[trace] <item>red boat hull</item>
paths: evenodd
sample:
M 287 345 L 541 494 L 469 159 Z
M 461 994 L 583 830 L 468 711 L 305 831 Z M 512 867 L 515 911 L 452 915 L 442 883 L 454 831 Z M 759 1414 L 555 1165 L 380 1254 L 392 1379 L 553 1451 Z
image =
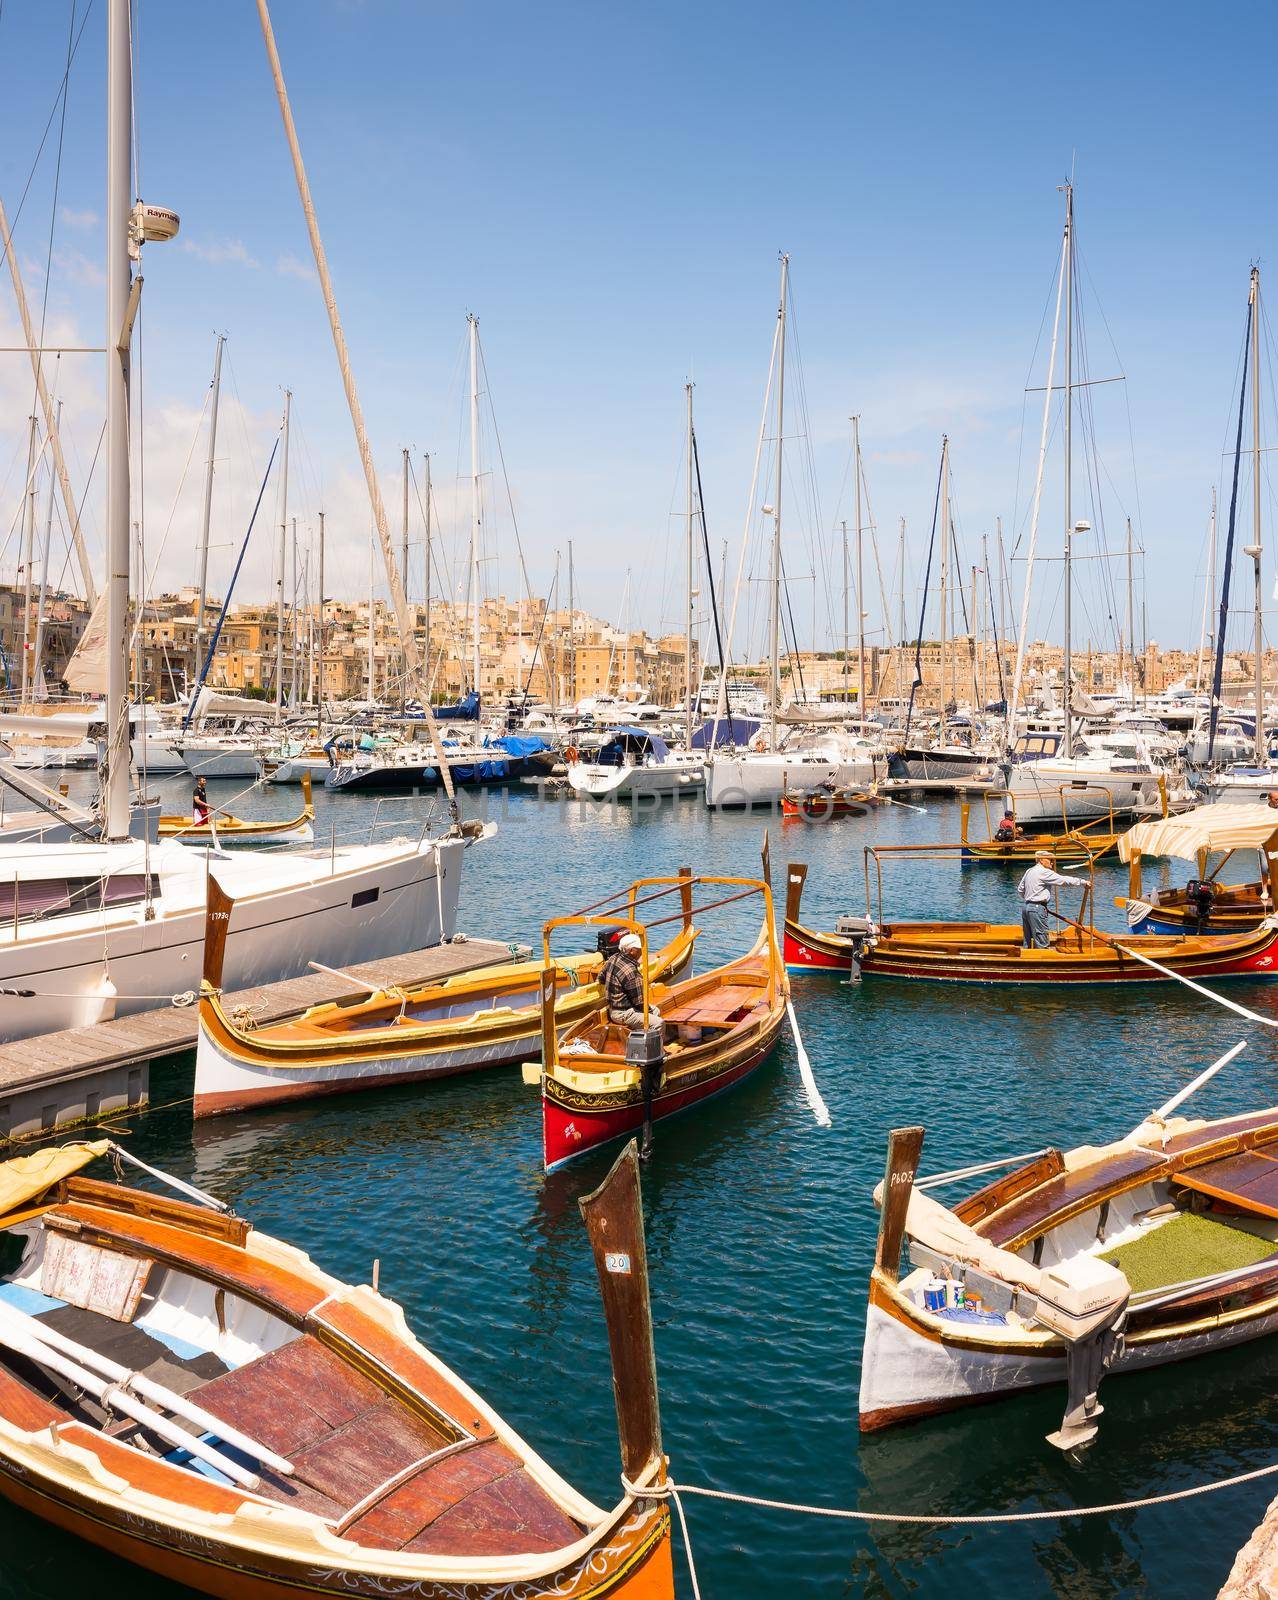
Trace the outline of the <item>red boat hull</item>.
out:
M 640 1131 L 645 1120 L 642 1098 L 626 1104 L 589 1109 L 561 1104 L 551 1097 L 558 1089 L 558 1085 L 544 1085 L 542 1098 L 544 1163 L 548 1172 L 591 1150 Z M 653 1096 L 652 1115 L 653 1124 L 692 1108 L 741 1083 L 763 1063 L 773 1049 L 784 1018 L 783 1014 L 763 1037 L 753 1042 L 747 1054 L 695 1083 Z
M 951 959 L 892 948 L 889 928 L 887 942 L 866 946 L 859 965 L 863 975 L 925 981 L 1022 985 L 1043 983 L 1087 985 L 1172 982 L 1172 978 L 1130 957 L 1103 962 L 1067 955 L 1048 964 L 1014 954 L 1003 958 Z M 1156 958 L 1178 976 L 1195 979 L 1278 978 L 1278 928 L 1257 931 L 1249 941 L 1233 936 L 1243 946 L 1235 953 L 1220 948 L 1187 955 L 1159 953 Z M 786 921 L 782 951 L 787 969 L 848 974 L 854 969 L 851 941 Z

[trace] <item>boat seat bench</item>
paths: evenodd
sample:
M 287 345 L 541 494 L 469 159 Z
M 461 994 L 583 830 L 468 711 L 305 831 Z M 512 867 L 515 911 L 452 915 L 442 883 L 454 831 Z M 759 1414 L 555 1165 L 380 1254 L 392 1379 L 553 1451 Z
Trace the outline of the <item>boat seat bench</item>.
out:
M 271 1498 L 318 1513 L 336 1524 L 345 1538 L 370 1547 L 423 1552 L 509 1554 L 552 1551 L 576 1540 L 582 1530 L 547 1499 L 508 1447 L 492 1437 L 455 1443 L 440 1429 L 402 1405 L 310 1335 L 303 1335 L 265 1356 L 202 1385 L 192 1397 L 207 1410 L 287 1457 L 296 1469 L 292 1480 L 264 1472 L 261 1491 Z

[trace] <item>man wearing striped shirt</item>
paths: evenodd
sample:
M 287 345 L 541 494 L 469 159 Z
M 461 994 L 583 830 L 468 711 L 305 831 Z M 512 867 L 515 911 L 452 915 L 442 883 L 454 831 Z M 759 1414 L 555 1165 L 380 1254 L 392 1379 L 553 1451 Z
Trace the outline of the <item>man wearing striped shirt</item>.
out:
M 1028 869 L 1018 884 L 1017 892 L 1022 904 L 1023 944 L 1025 948 L 1046 949 L 1050 947 L 1048 905 L 1051 888 L 1061 886 L 1087 887 L 1087 880 L 1058 874 L 1054 869 L 1050 852 L 1040 851 L 1033 866 Z

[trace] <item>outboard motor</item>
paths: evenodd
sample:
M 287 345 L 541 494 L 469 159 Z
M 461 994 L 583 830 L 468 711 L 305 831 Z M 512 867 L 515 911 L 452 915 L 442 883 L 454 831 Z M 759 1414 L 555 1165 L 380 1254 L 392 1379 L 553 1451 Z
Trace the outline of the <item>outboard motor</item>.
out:
M 1206 931 L 1218 891 L 1218 886 L 1210 880 L 1190 879 L 1186 886 L 1186 903 L 1194 914 L 1196 931 L 1201 934 Z
M 626 1065 L 639 1068 L 644 1098 L 644 1120 L 640 1151 L 640 1159 L 648 1160 L 652 1147 L 652 1102 L 662 1076 L 664 1059 L 664 1025 L 657 1024 L 646 1029 L 634 1029 L 628 1035 L 625 1055 Z
M 621 938 L 627 930 L 623 928 L 611 927 L 602 929 L 597 933 L 596 944 L 597 952 L 606 959 L 616 952 Z
M 1048 1441 L 1063 1451 L 1084 1447 L 1094 1441 L 1103 1409 L 1096 1398 L 1101 1379 L 1122 1353 L 1126 1320 L 1131 1291 L 1127 1278 L 1119 1269 L 1097 1257 L 1085 1256 L 1043 1270 L 1034 1319 L 1065 1338 L 1067 1349 L 1067 1404 L 1060 1428 L 1047 1436 Z

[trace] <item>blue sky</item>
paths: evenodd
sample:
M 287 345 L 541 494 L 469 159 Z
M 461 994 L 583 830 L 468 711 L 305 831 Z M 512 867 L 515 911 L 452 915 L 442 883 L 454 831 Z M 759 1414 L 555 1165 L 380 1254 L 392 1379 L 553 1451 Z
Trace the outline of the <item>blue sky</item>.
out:
M 775 311 L 778 250 L 791 254 L 798 353 L 787 438 L 787 559 L 800 642 L 839 629 L 834 529 L 847 504 L 848 415 L 858 411 L 886 588 L 894 591 L 897 518 L 908 523 L 911 614 L 930 521 L 941 433 L 949 432 L 964 566 L 998 516 L 1022 531 L 1038 440 L 1042 346 L 1059 242 L 1062 181 L 1074 165 L 1091 377 L 1126 372 L 1128 383 L 1094 390 L 1106 537 L 1117 549 L 1129 513 L 1148 552 L 1148 632 L 1164 642 L 1196 643 L 1210 490 L 1220 478 L 1252 257 L 1265 264 L 1274 223 L 1274 104 L 1265 78 L 1277 31 L 1263 7 L 1249 22 L 1202 6 L 737 4 L 599 6 L 273 0 L 272 14 L 392 523 L 399 526 L 399 447 L 432 451 L 447 546 L 459 538 L 466 508 L 463 347 L 467 311 L 479 315 L 492 401 L 532 587 L 542 593 L 572 538 L 580 600 L 601 614 L 629 613 L 650 630 L 679 627 L 683 382 L 693 377 L 711 545 L 737 562 Z M 182 213 L 181 240 L 146 251 L 143 332 L 148 560 L 163 583 L 193 576 L 203 407 L 215 329 L 229 334 L 213 571 L 226 574 L 266 457 L 284 386 L 293 388 L 298 425 L 292 507 L 307 534 L 322 503 L 330 529 L 330 594 L 367 588 L 367 505 L 253 5 L 142 4 L 138 34 L 141 193 Z M 100 338 L 104 0 L 95 0 L 70 80 L 49 311 L 68 343 Z M 5 0 L 0 17 L 0 193 L 15 210 L 58 86 L 71 13 L 70 0 Z M 24 472 L 30 377 L 21 355 L 0 355 L 0 534 L 8 530 Z M 16 230 L 30 299 L 39 308 L 53 201 L 56 120 Z M 72 457 L 86 470 L 100 424 L 97 362 L 68 356 L 62 385 Z M 517 568 L 503 482 L 491 477 L 486 586 L 514 593 Z M 1111 606 L 1094 562 L 1080 576 L 1081 635 L 1112 644 Z M 1036 585 L 1034 632 L 1059 632 L 1058 567 Z M 1040 538 L 1053 554 L 1060 543 L 1059 461 L 1047 474 Z M 272 540 L 255 540 L 244 595 L 267 593 Z M 743 603 L 743 646 L 761 641 L 760 586 Z M 0 284 L 0 330 L 15 342 L 8 283 Z M 496 440 L 486 411 L 486 466 Z

